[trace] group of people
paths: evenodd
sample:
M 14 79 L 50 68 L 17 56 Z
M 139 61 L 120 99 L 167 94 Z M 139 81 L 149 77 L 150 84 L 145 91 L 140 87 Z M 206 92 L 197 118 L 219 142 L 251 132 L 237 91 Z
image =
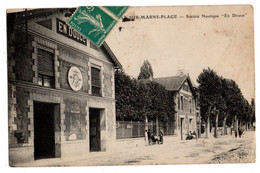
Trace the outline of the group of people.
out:
M 163 144 L 163 131 L 160 127 L 159 132 L 159 136 L 154 135 L 156 134 L 151 134 L 151 133 L 150 129 L 146 130 L 145 131 L 145 136 L 144 134 L 145 138 L 145 144 L 146 146 L 154 144 L 161 144 L 159 143 Z
M 197 135 L 195 131 L 191 132 L 190 130 L 186 138 L 186 140 L 197 139 Z

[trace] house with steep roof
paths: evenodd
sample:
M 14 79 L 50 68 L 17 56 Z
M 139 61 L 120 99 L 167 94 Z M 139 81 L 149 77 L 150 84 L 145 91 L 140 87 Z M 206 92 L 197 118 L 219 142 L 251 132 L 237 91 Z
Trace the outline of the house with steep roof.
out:
M 166 89 L 173 92 L 173 101 L 175 104 L 175 132 L 174 132 L 181 140 L 186 139 L 188 133 L 190 132 L 194 132 L 195 131 L 197 135 L 200 135 L 200 110 L 198 104 L 198 100 L 199 94 L 196 92 L 195 87 L 192 82 L 189 76 L 190 75 L 179 75 L 177 76 L 164 77 L 158 78 L 154 78 L 153 81 L 165 86 Z

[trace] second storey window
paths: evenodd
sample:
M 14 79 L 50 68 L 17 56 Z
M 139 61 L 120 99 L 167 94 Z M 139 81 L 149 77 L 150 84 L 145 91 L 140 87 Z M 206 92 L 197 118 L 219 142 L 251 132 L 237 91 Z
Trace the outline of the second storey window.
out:
M 180 97 L 178 95 L 178 110 L 180 110 Z
M 54 87 L 54 56 L 53 52 L 44 50 L 42 49 L 38 49 L 38 56 L 37 54 L 38 60 L 38 85 L 40 85 L 48 87 Z
M 91 85 L 92 95 L 97 96 L 102 96 L 101 91 L 101 84 L 100 73 L 100 69 L 95 67 L 91 67 Z
M 182 111 L 184 107 L 183 104 L 184 104 L 183 100 L 183 96 L 181 96 L 181 109 Z

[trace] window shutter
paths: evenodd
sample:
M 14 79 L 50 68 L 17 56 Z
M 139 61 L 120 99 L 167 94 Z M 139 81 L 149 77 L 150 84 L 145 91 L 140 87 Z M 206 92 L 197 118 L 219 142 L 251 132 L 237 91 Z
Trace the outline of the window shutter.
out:
M 92 90 L 92 95 L 99 96 L 101 96 L 101 86 L 100 73 L 100 69 L 93 67 L 91 67 L 91 74 Z
M 100 70 L 96 68 L 93 68 L 92 66 L 91 70 L 92 76 L 91 77 L 92 81 L 92 85 L 95 86 L 100 87 L 101 86 L 100 77 Z
M 54 76 L 54 68 L 53 53 L 40 49 L 38 49 L 38 73 L 41 74 L 50 76 Z

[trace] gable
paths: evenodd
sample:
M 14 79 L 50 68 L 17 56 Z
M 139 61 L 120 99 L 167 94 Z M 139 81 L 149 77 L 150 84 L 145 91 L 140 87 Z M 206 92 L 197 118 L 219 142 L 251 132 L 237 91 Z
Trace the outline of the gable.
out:
M 36 32 L 42 36 L 47 37 L 45 38 L 50 39 L 58 44 L 71 47 L 76 51 L 84 53 L 101 60 L 105 62 L 113 63 L 116 68 L 122 68 L 122 66 L 107 44 L 104 42 L 102 46 L 98 48 L 94 45 L 87 39 L 81 34 L 68 25 L 67 25 L 66 21 L 70 18 L 68 14 L 74 10 L 66 8 L 62 9 L 40 9 L 27 11 L 27 14 L 31 14 L 28 17 L 28 32 Z
M 49 29 L 52 30 L 52 20 L 50 19 L 45 19 L 47 20 L 42 20 L 35 23 L 39 23 L 38 24 Z
M 181 88 L 183 90 L 187 92 L 191 92 L 191 88 L 188 82 L 187 83 L 187 78 L 186 80 L 183 84 Z
M 194 89 L 191 81 L 189 77 L 189 75 L 185 80 L 180 87 L 179 91 L 182 91 L 190 93 L 195 97 L 196 97 Z

